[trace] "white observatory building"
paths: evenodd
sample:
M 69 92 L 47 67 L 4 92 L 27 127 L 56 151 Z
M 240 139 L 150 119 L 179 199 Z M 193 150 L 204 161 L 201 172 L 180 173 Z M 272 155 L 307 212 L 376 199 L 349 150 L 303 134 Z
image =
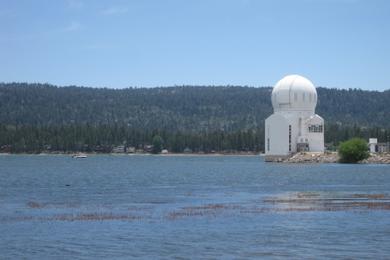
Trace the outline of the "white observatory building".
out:
M 272 91 L 272 102 L 274 113 L 265 120 L 265 151 L 266 159 L 271 161 L 280 158 L 287 157 L 294 153 L 302 151 L 315 152 L 324 152 L 324 119 L 315 113 L 315 109 L 317 102 L 317 94 L 316 89 L 312 82 L 304 77 L 297 75 L 288 75 L 277 82 Z

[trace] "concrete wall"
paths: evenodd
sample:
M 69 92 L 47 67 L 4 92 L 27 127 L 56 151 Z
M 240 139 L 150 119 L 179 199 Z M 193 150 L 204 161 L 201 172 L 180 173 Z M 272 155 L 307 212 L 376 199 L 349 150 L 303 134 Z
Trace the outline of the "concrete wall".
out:
M 305 122 L 306 136 L 308 137 L 309 143 L 309 151 L 314 152 L 324 152 L 324 122 L 323 118 L 317 115 L 315 115 Z M 323 131 L 321 132 L 309 132 L 308 130 L 308 126 L 310 125 L 322 125 L 323 127 Z
M 288 111 L 290 112 L 276 112 L 265 120 L 265 155 L 286 155 L 297 152 L 297 143 L 300 142 L 299 139 L 307 139 L 309 144 L 309 151 L 314 152 L 324 152 L 324 120 L 319 115 L 310 115 L 306 113 L 296 112 Z M 322 125 L 323 132 L 309 132 L 308 127 L 311 125 Z M 289 151 L 289 125 L 291 125 L 291 151 Z M 268 149 L 268 138 L 269 140 L 269 151 Z
M 266 119 L 265 124 L 265 155 L 288 155 L 289 153 L 288 133 L 289 129 L 289 123 L 287 119 L 283 116 L 279 114 L 274 114 Z

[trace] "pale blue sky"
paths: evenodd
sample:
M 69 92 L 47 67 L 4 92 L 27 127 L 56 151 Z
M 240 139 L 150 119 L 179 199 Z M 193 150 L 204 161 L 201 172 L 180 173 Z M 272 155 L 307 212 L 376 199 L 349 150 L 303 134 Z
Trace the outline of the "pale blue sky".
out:
M 147 87 L 189 84 L 198 85 L 244 85 L 257 86 L 272 85 L 286 74 L 300 74 L 312 80 L 315 85 L 342 88 L 356 88 L 381 90 L 390 89 L 390 0 L 299 0 L 295 1 L 225 0 L 137 0 L 130 1 L 112 0 L 108 1 L 68 0 L 0 0 L 0 82 L 46 82 L 59 85 L 78 85 L 102 87 L 126 87 L 130 86 Z

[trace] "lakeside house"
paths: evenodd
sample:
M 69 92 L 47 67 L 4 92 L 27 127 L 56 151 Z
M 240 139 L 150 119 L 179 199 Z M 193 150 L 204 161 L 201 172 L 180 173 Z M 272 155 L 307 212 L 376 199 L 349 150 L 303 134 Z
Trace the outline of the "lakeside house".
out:
M 120 146 L 117 146 L 112 149 L 112 153 L 125 153 L 126 151 L 126 146 L 122 145 L 118 145 Z
M 385 142 L 378 143 L 377 138 L 369 138 L 369 142 L 368 143 L 369 149 L 371 153 L 386 153 L 390 152 L 390 147 L 389 142 L 385 143 Z

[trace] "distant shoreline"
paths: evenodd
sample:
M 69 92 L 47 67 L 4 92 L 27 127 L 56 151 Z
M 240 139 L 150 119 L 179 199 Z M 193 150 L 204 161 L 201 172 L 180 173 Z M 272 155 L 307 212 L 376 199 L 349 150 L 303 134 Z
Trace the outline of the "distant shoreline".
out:
M 71 156 L 79 154 L 84 154 L 89 156 L 102 155 L 123 156 L 167 156 L 165 157 L 174 156 L 262 156 L 265 154 L 259 153 L 172 153 L 164 154 L 158 153 L 160 154 L 146 153 L 90 153 L 86 152 L 68 153 L 54 152 L 56 153 L 0 153 L 0 156 L 15 155 L 30 155 L 34 156 L 55 155 L 64 155 Z
M 17 155 L 26 156 L 66 156 L 71 157 L 75 155 L 82 154 L 93 157 L 94 156 L 141 156 L 175 157 L 219 157 L 240 156 L 244 157 L 249 156 L 263 157 L 266 155 L 262 153 L 253 153 L 248 152 L 236 153 L 170 153 L 166 154 L 138 153 L 63 153 L 57 152 L 59 153 L 0 153 L 0 156 L 13 156 Z M 267 163 L 298 164 L 313 164 L 340 163 L 338 160 L 338 156 L 336 152 L 326 153 L 322 154 L 316 153 L 298 153 L 293 156 L 289 158 L 277 161 L 269 162 Z M 356 164 L 390 164 L 390 153 L 384 154 L 371 154 L 369 158 L 359 162 Z

